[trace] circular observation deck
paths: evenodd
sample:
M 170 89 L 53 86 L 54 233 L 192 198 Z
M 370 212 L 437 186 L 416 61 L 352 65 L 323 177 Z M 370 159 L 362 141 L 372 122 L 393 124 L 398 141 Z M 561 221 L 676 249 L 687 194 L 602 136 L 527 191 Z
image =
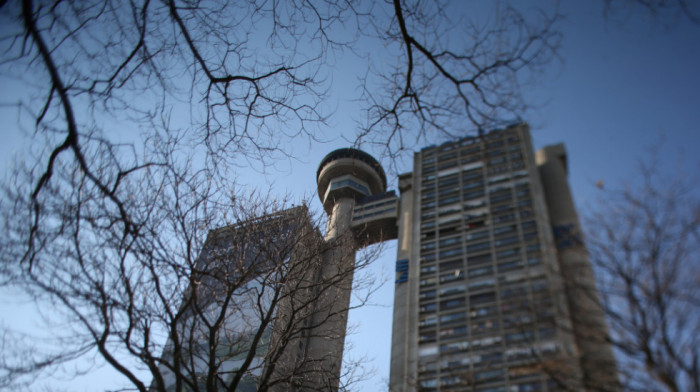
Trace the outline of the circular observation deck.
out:
M 322 160 L 317 171 L 317 177 L 318 193 L 325 210 L 328 214 L 332 210 L 333 204 L 340 198 L 347 197 L 356 199 L 386 192 L 387 182 L 385 172 L 377 160 L 370 155 L 358 149 L 344 148 L 330 152 Z

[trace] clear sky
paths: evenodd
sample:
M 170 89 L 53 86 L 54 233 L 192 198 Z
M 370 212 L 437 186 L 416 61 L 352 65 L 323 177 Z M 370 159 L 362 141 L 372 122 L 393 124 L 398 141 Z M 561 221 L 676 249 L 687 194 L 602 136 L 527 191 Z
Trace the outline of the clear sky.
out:
M 535 85 L 525 87 L 525 93 L 534 106 L 522 119 L 530 123 L 536 149 L 551 143 L 565 143 L 569 156 L 569 174 L 574 196 L 580 208 L 594 203 L 597 189 L 594 184 L 599 180 L 608 186 L 630 179 L 639 160 L 648 158 L 648 149 L 663 140 L 661 155 L 671 166 L 682 156 L 690 173 L 698 170 L 697 150 L 700 144 L 700 25 L 694 25 L 684 18 L 656 20 L 641 12 L 610 20 L 603 16 L 603 1 L 564 0 L 559 7 L 565 18 L 559 25 L 563 35 L 563 45 L 560 52 L 561 62 L 553 63 Z M 242 185 L 263 187 L 270 183 L 279 194 L 291 193 L 299 199 L 305 197 L 313 199 L 312 209 L 321 210 L 315 191 L 316 166 L 327 152 L 350 145 L 342 136 L 353 137 L 361 116 L 358 105 L 352 101 L 357 96 L 355 72 L 362 69 L 362 61 L 347 54 L 336 57 L 337 71 L 333 75 L 333 91 L 328 104 L 337 109 L 329 121 L 326 143 L 295 145 L 296 160 L 279 162 L 262 177 L 257 173 L 244 173 L 240 179 Z M 395 252 L 394 242 L 386 245 L 381 259 L 372 267 L 371 274 L 385 277 L 387 281 L 373 297 L 374 305 L 351 312 L 350 322 L 356 325 L 355 333 L 348 338 L 354 347 L 349 354 L 355 357 L 368 356 L 377 373 L 357 389 L 363 391 L 386 390 L 389 369 Z M 23 142 L 18 136 L 6 93 L 0 93 L 1 134 L 5 142 L 0 145 L 0 153 L 6 163 Z M 1 78 L 0 91 L 15 88 L 9 79 Z M 366 48 L 372 55 L 381 56 L 382 47 Z M 389 188 L 396 189 L 396 177 L 389 177 Z M 473 7 L 477 2 L 464 2 Z M 78 390 L 92 390 L 87 386 Z M 13 322 L 5 317 L 4 323 Z

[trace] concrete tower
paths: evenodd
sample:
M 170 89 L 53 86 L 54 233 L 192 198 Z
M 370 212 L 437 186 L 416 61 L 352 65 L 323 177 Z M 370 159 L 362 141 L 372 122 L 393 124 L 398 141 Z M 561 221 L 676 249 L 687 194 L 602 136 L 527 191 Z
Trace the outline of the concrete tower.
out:
M 315 387 L 324 390 L 337 390 L 339 381 L 355 263 L 355 251 L 366 245 L 396 237 L 396 222 L 397 196 L 392 192 L 386 194 L 386 176 L 380 164 L 371 156 L 361 150 L 346 148 L 332 151 L 320 163 L 317 173 L 318 194 L 329 217 L 325 238 L 328 248 L 323 254 L 323 264 L 319 279 L 322 282 L 334 282 L 318 298 L 319 307 L 312 316 L 312 325 L 316 326 L 311 332 L 307 349 L 308 357 L 316 359 L 310 366 L 320 366 L 327 371 L 319 374 L 334 375 L 325 380 L 317 380 Z

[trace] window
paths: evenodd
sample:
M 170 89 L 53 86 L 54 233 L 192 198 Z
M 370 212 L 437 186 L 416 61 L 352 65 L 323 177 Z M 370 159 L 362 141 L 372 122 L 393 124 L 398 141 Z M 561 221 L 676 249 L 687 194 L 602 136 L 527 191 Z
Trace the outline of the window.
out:
M 428 274 L 436 272 L 437 268 L 435 265 L 430 265 L 432 266 L 421 267 L 421 274 Z
M 459 255 L 462 253 L 462 249 L 460 248 L 454 248 L 456 249 L 445 250 L 447 251 L 440 252 L 439 257 L 441 258 L 445 258 L 457 255 Z
M 534 332 L 532 331 L 526 331 L 522 332 L 518 332 L 507 334 L 506 335 L 506 342 L 509 343 L 515 343 L 525 341 L 531 342 L 534 341 Z
M 435 196 L 435 191 L 431 191 L 429 192 L 423 193 L 421 197 L 422 200 L 431 199 L 433 199 Z
M 468 274 L 469 278 L 480 276 L 488 275 L 493 273 L 493 267 L 491 266 L 488 266 L 484 267 L 476 268 L 468 270 Z
M 448 328 L 442 329 L 440 331 L 440 337 L 443 338 L 447 338 L 466 335 L 467 333 L 467 327 L 465 326 L 459 326 L 457 327 Z
M 439 242 L 440 246 L 443 247 L 455 244 L 458 244 L 460 241 L 460 237 L 454 237 L 450 238 L 444 239 Z
M 496 306 L 485 306 L 477 308 L 472 308 L 470 311 L 470 317 L 475 318 L 487 316 L 495 314 L 497 310 Z
M 520 392 L 534 392 L 541 391 L 542 389 L 541 383 L 538 381 L 534 381 L 536 382 L 531 382 L 519 384 L 516 387 L 515 391 Z
M 436 221 L 429 221 L 431 222 L 426 222 L 422 223 L 421 228 L 424 229 L 430 230 L 434 228 L 436 223 L 434 222 Z
M 506 157 L 504 156 L 499 157 L 493 158 L 487 161 L 487 164 L 490 165 L 496 165 L 502 163 L 506 161 Z
M 438 204 L 439 206 L 443 206 L 455 203 L 460 201 L 460 199 L 458 195 L 454 195 L 456 196 L 449 197 L 442 199 L 440 199 Z
M 479 191 L 468 192 L 464 193 L 463 196 L 464 200 L 467 200 L 476 198 L 484 196 L 484 191 L 482 190 L 477 190 Z
M 498 264 L 498 271 L 499 273 L 516 269 L 521 268 L 525 265 L 524 264 L 521 260 L 514 260 L 516 261 L 512 261 Z
M 462 268 L 463 262 L 462 264 L 462 260 L 455 260 L 443 263 L 440 264 L 440 268 L 441 272 L 445 272 L 456 269 L 461 268 Z
M 440 297 L 444 297 L 457 294 L 462 293 L 466 291 L 466 287 L 462 283 L 461 285 L 444 288 L 440 289 Z
M 359 191 L 365 195 L 370 195 L 370 192 L 367 187 L 357 182 L 350 179 L 343 179 L 345 180 L 336 181 L 331 184 L 329 191 L 330 191 L 344 187 L 350 187 L 354 189 Z
M 545 278 L 542 278 L 532 281 L 532 291 L 536 293 L 537 292 L 546 291 L 548 288 L 548 284 L 546 279 Z
M 520 251 L 520 249 L 516 247 L 517 248 L 508 249 L 501 251 L 497 252 L 495 257 L 499 260 L 518 255 Z
M 502 369 L 498 369 L 496 370 L 490 370 L 476 373 L 475 378 L 477 382 L 481 381 L 490 380 L 498 378 L 502 378 L 506 372 Z
M 425 242 L 421 244 L 421 250 L 434 249 L 436 246 L 435 242 Z
M 482 334 L 487 332 L 491 332 L 499 329 L 499 324 L 497 321 L 489 320 L 478 322 L 472 324 L 473 334 Z
M 527 245 L 527 251 L 528 253 L 535 252 L 540 250 L 540 245 L 538 244 Z
M 419 348 L 418 353 L 419 357 L 429 356 L 431 355 L 435 355 L 438 353 L 438 349 L 437 345 L 433 344 L 429 344 Z
M 513 297 L 518 297 L 527 295 L 527 291 L 526 287 L 522 286 L 517 286 L 515 287 L 508 287 L 501 290 L 501 298 L 505 299 Z
M 515 219 L 515 215 L 513 214 L 506 214 L 498 216 L 497 216 L 493 218 L 493 222 L 495 223 L 499 223 L 511 221 Z
M 441 187 L 438 194 L 440 196 L 444 196 L 449 195 L 449 194 L 458 192 L 459 188 L 455 185 L 456 186 L 448 187 Z
M 436 290 L 431 290 L 427 291 L 424 291 L 420 293 L 419 298 L 422 299 L 428 299 L 435 298 L 437 294 L 436 295 Z
M 503 317 L 504 326 L 507 328 L 517 327 L 529 324 L 533 322 L 533 318 L 532 315 L 526 314 L 516 314 Z
M 531 199 L 524 199 L 517 202 L 518 206 L 522 208 L 525 207 L 531 207 L 532 202 Z
M 483 181 L 465 181 L 465 183 L 462 188 L 463 190 L 467 190 L 479 187 L 483 187 L 484 184 Z
M 522 229 L 525 231 L 529 229 L 537 227 L 536 226 L 536 222 L 534 221 L 526 221 L 521 224 Z
M 490 347 L 499 344 L 502 340 L 503 339 L 499 336 L 496 336 L 492 337 L 488 337 L 476 340 L 473 341 L 472 345 L 475 347 Z
M 468 241 L 478 239 L 485 238 L 489 236 L 489 234 L 488 230 L 483 230 L 485 231 L 475 232 L 466 233 L 465 238 Z
M 421 332 L 419 335 L 419 342 L 434 342 L 436 339 L 436 332 L 434 331 L 431 331 L 427 332 Z
M 472 291 L 481 290 L 494 287 L 495 283 L 495 279 L 487 279 L 483 280 L 475 281 L 469 283 L 468 286 L 469 290 Z
M 454 299 L 446 300 L 441 302 L 440 305 L 440 310 L 449 309 L 465 306 L 466 302 L 464 298 L 456 298 Z
M 440 352 L 452 352 L 465 350 L 469 348 L 469 344 L 468 341 L 459 341 L 441 345 L 440 348 Z
M 515 231 L 516 227 L 515 225 L 511 225 L 509 226 L 504 226 L 496 228 L 493 229 L 493 231 L 494 235 L 497 235 L 510 232 Z
M 445 324 L 451 323 L 464 320 L 466 319 L 466 312 L 456 312 L 458 313 L 453 313 L 446 315 L 441 316 L 440 319 L 440 323 L 444 325 Z
M 455 152 L 454 152 L 438 156 L 438 162 L 442 162 L 447 160 L 452 159 L 457 157 L 457 153 Z
M 469 299 L 471 304 L 475 304 L 494 301 L 496 297 L 494 292 L 486 292 L 488 293 L 483 293 L 479 294 L 471 295 Z
M 458 162 L 455 160 L 453 161 L 442 164 L 438 166 L 438 170 L 442 170 L 447 169 L 452 167 L 457 166 Z
M 518 237 L 516 236 L 510 236 L 512 237 L 508 237 L 501 239 L 499 239 L 494 241 L 494 245 L 498 247 L 501 246 L 507 245 L 518 242 Z
M 474 266 L 487 263 L 491 261 L 493 256 L 489 253 L 488 253 L 480 255 L 468 257 L 467 261 L 467 265 L 470 266 Z
M 490 195 L 490 201 L 493 205 L 494 204 L 505 201 L 509 201 L 513 198 L 510 192 L 504 192 L 502 193 L 497 194 L 493 195 Z
M 440 276 L 440 281 L 442 284 L 456 281 L 465 279 L 464 278 L 464 274 L 462 270 L 457 270 L 453 273 L 452 273 L 445 275 Z
M 500 147 L 504 145 L 504 141 L 501 139 L 502 140 L 498 140 L 487 143 L 486 147 L 489 149 L 492 149 Z
M 528 197 L 530 194 L 529 188 L 527 187 L 518 187 L 516 195 L 520 198 Z
M 482 169 L 481 168 L 477 169 L 465 172 L 462 175 L 462 179 L 463 179 L 465 183 L 469 180 L 475 179 L 484 177 L 483 176 Z
M 536 230 L 529 233 L 524 234 L 523 239 L 525 241 L 530 241 L 538 238 L 538 234 Z
M 553 328 L 540 328 L 539 331 L 540 339 L 545 340 L 543 339 L 548 339 L 552 338 L 555 334 L 555 329 Z
M 436 204 L 433 200 L 432 202 L 424 203 L 422 205 L 422 209 L 425 210 L 430 209 L 435 207 Z
M 486 241 L 488 242 L 483 242 L 470 245 L 467 246 L 467 252 L 471 253 L 487 249 L 491 248 L 490 247 L 490 242 Z
M 452 176 L 447 176 L 443 178 L 440 178 L 438 182 L 438 186 L 439 190 L 443 190 L 450 187 L 451 186 L 458 184 L 460 178 L 456 175 L 450 175 Z

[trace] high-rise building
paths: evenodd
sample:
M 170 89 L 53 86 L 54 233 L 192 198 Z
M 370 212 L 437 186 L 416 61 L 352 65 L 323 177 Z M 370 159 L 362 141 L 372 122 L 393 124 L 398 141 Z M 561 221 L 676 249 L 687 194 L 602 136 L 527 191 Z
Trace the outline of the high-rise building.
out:
M 196 261 L 183 273 L 190 283 L 176 313 L 172 315 L 174 323 L 160 361 L 159 371 L 151 386 L 151 390 L 228 390 L 232 384 L 238 392 L 257 391 L 261 384 L 272 390 L 287 390 L 298 377 L 300 363 L 305 359 L 306 334 L 311 328 L 308 316 L 317 305 L 313 295 L 320 287 L 314 277 L 321 268 L 321 236 L 311 224 L 307 208 L 299 206 L 210 231 L 203 248 Z M 305 369 L 307 377 L 322 377 Z M 286 358 L 284 363 L 275 363 L 278 358 Z
M 617 375 L 611 347 L 605 341 L 607 331 L 595 288 L 591 265 L 581 240 L 580 227 L 567 182 L 566 154 L 562 145 L 547 147 L 534 154 L 527 125 L 519 124 L 503 129 L 423 149 L 414 155 L 414 171 L 399 177 L 400 198 L 390 385 L 391 391 L 470 391 L 495 392 L 581 390 L 617 390 Z

